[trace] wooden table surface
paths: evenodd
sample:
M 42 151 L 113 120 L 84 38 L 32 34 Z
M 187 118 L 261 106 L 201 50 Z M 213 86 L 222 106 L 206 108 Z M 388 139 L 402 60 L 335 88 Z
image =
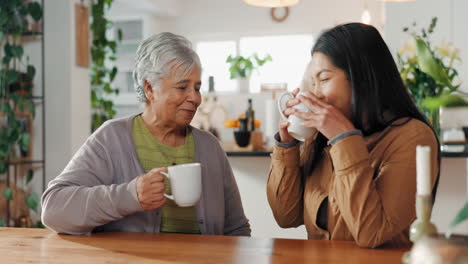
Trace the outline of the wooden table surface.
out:
M 401 258 L 406 249 L 363 249 L 358 247 L 352 242 L 282 239 L 270 239 L 197 235 L 166 234 L 130 233 L 102 233 L 82 236 L 60 235 L 46 229 L 0 228 L 0 263 L 137 263 L 272 263 L 285 263 L 289 264 L 304 263 L 393 263 L 401 263 Z

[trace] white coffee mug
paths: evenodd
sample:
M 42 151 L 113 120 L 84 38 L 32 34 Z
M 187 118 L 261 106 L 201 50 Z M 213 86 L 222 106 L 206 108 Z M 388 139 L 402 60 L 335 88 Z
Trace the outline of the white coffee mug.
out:
M 293 94 L 291 92 L 287 92 L 282 94 L 278 100 L 278 108 L 281 115 L 284 119 L 287 119 L 290 124 L 287 129 L 288 132 L 291 136 L 300 141 L 304 141 L 309 138 L 313 136 L 316 130 L 315 128 L 303 127 L 302 123 L 304 120 L 292 114 L 287 118 L 283 112 L 286 107 L 287 100 L 294 98 Z M 308 108 L 302 103 L 301 103 L 294 106 L 293 108 L 297 109 L 300 112 L 313 112 Z M 297 94 L 300 95 L 305 95 L 304 91 Z
M 168 173 L 164 172 L 160 173 L 164 175 L 169 179 L 172 195 L 163 194 L 164 196 L 174 201 L 178 206 L 183 207 L 194 206 L 199 200 L 201 196 L 202 187 L 201 168 L 201 163 L 188 163 L 190 164 L 185 164 L 170 166 L 168 168 Z

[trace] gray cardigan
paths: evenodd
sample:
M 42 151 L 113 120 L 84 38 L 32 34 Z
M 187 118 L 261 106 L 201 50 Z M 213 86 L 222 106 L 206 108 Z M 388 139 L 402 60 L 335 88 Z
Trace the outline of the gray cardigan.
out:
M 133 116 L 107 121 L 96 132 L 90 136 L 84 144 L 76 153 L 60 175 L 50 182 L 42 197 L 42 220 L 45 226 L 60 233 L 77 234 L 83 234 L 94 231 L 155 232 L 159 232 L 161 217 L 160 210 L 144 211 L 138 201 L 136 189 L 136 176 L 146 173 L 138 159 L 132 135 L 132 124 Z M 201 199 L 196 206 L 197 218 L 201 234 L 222 235 L 238 235 L 249 236 L 251 232 L 248 220 L 245 216 L 236 182 L 226 155 L 216 138 L 207 132 L 192 128 L 195 145 L 195 162 L 202 163 L 202 194 Z

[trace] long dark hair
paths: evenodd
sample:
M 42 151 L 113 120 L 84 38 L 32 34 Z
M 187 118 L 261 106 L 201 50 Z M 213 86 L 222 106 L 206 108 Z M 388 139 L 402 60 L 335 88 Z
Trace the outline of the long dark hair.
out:
M 417 108 L 402 80 L 394 60 L 386 44 L 377 30 L 372 26 L 359 23 L 350 23 L 337 26 L 322 33 L 315 43 L 311 53 L 319 52 L 327 56 L 335 66 L 344 71 L 352 89 L 352 110 L 351 121 L 357 129 L 361 130 L 365 136 L 381 131 L 390 125 L 394 120 L 405 117 L 419 120 L 432 128 L 425 117 Z M 314 143 L 304 145 L 304 160 L 303 167 L 304 177 L 309 176 L 320 158 L 327 141 L 323 135 L 319 134 Z M 392 120 L 384 119 L 384 112 L 392 114 Z M 313 148 L 315 155 L 311 157 L 310 152 Z

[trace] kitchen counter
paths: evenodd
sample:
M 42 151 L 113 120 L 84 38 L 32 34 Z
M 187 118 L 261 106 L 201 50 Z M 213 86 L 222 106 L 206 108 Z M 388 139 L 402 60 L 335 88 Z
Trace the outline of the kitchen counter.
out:
M 271 153 L 272 152 L 266 151 L 226 151 L 227 155 L 227 156 L 232 157 L 270 157 Z
M 221 144 L 223 148 L 226 152 L 228 157 L 270 157 L 272 150 L 271 148 L 269 149 L 253 150 L 252 146 L 250 145 L 246 147 L 242 147 L 236 146 L 238 145 L 233 142 L 221 142 Z
M 466 144 L 442 144 L 441 147 L 442 151 L 441 152 L 441 157 L 446 158 L 468 158 L 468 143 L 464 143 Z M 445 151 L 444 149 L 445 147 L 449 147 L 452 146 L 464 146 L 464 150 L 459 152 L 453 152 Z

